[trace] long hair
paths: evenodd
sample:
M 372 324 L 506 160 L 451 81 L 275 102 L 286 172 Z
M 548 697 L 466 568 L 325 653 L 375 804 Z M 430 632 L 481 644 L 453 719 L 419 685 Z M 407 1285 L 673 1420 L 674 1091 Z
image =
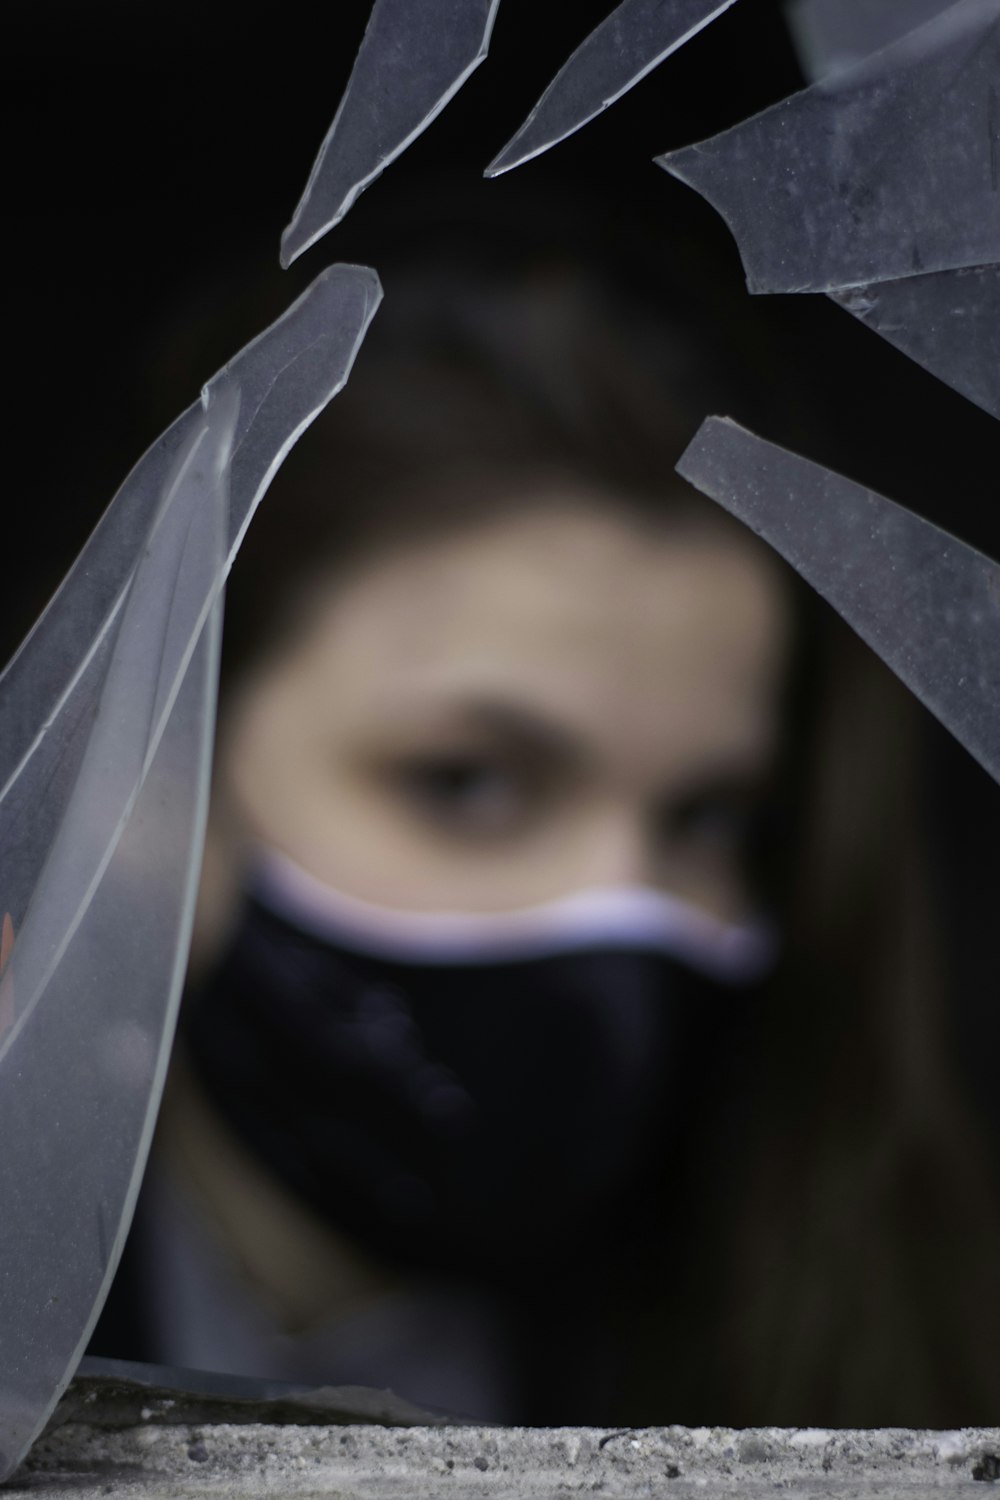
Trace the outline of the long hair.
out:
M 793 751 L 798 783 L 784 850 L 783 958 L 767 992 L 734 1120 L 717 1136 L 707 1118 L 687 1164 L 684 1243 L 660 1261 L 660 1289 L 643 1321 L 627 1401 L 630 1421 L 728 1425 L 951 1427 L 994 1423 L 1000 1405 L 997 1184 L 960 1084 L 946 1012 L 948 985 L 929 891 L 927 838 L 921 817 L 920 711 L 895 678 L 835 620 L 828 618 L 810 644 L 810 708 Z M 661 1220 L 664 1244 L 677 1214 L 675 1195 L 669 1221 Z

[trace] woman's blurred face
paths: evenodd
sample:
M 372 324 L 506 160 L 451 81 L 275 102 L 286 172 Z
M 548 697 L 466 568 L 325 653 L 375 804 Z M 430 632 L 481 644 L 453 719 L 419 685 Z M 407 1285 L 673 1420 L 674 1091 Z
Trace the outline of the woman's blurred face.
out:
M 780 576 L 757 543 L 721 526 L 643 530 L 596 496 L 570 492 L 473 528 L 383 554 L 337 583 L 297 640 L 248 679 L 230 706 L 220 745 L 215 840 L 246 834 L 282 851 L 328 885 L 381 906 L 413 910 L 492 911 L 528 906 L 587 887 L 641 883 L 672 892 L 728 920 L 746 916 L 754 901 L 743 870 L 746 841 L 772 768 L 779 735 L 779 699 L 789 627 Z

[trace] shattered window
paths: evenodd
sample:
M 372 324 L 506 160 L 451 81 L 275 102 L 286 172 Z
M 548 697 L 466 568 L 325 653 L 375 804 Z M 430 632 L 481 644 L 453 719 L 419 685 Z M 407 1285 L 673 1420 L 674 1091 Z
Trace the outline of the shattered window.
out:
M 542 17 L 524 0 L 358 0 L 324 21 L 297 4 L 263 22 L 221 5 L 196 26 L 164 12 L 156 57 L 110 6 L 53 32 L 26 10 L 13 27 L 38 129 L 10 170 L 7 300 L 13 349 L 0 752 L 0 1480 L 21 1464 L 81 1361 L 127 1360 L 137 1381 L 183 1390 L 185 1368 L 294 1402 L 323 1387 L 369 1387 L 329 1403 L 340 1414 L 553 1424 L 970 1425 L 996 1412 L 994 1267 L 1000 1244 L 991 845 L 1000 776 L 1000 573 L 994 463 L 1000 382 L 1000 0 L 605 1 Z M 813 595 L 827 603 L 972 757 L 967 765 Z

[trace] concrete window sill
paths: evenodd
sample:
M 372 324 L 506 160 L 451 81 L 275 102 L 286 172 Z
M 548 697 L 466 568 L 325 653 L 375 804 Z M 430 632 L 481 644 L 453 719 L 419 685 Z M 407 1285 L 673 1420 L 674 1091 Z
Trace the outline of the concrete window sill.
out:
M 364 1499 L 368 1497 L 447 1497 L 464 1500 L 592 1495 L 603 1497 L 773 1496 L 776 1492 L 803 1497 L 918 1497 L 943 1493 L 985 1497 L 994 1481 L 1000 1496 L 1000 1429 L 965 1429 L 958 1432 L 687 1429 L 674 1427 L 614 1432 L 596 1429 L 532 1429 L 465 1427 L 308 1426 L 256 1424 L 159 1425 L 148 1407 L 132 1425 L 114 1429 L 75 1420 L 54 1428 L 40 1440 L 7 1491 L 41 1497 L 73 1496 L 75 1500 L 112 1495 L 163 1500 L 212 1495 L 237 1500 L 264 1495 Z

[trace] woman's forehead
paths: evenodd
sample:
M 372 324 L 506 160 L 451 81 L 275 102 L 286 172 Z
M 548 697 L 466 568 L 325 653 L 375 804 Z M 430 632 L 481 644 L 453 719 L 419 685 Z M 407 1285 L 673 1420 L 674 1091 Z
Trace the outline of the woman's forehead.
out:
M 623 574 L 658 582 L 677 556 L 735 558 L 749 570 L 754 559 L 771 561 L 768 553 L 749 534 L 706 505 L 703 524 L 685 511 L 675 525 L 669 505 L 663 505 L 663 521 L 625 499 L 580 485 L 534 496 L 512 490 L 508 506 L 499 497 L 488 513 L 463 525 L 459 517 L 449 526 L 387 546 L 331 581 L 328 607 L 342 622 L 360 609 L 381 611 L 388 620 L 405 609 L 411 617 L 429 620 L 462 607 L 485 618 L 486 607 L 529 604 L 538 611 L 565 612 L 575 601 L 581 613 L 584 600 L 609 603 Z M 655 594 L 645 589 L 633 602 L 648 608 Z
M 785 601 L 776 571 L 764 553 L 737 534 L 714 528 L 652 531 L 610 511 L 569 505 L 521 513 L 385 557 L 356 572 L 314 615 L 311 626 L 284 664 L 319 705 L 318 717 L 416 729 L 422 719 L 466 718 L 486 706 L 598 744 L 610 736 L 677 737 L 678 704 L 698 708 L 686 730 L 710 752 L 713 737 L 758 733 L 758 719 L 772 710 L 773 688 L 782 668 L 788 625 Z
M 551 653 L 596 664 L 627 649 L 640 661 L 686 656 L 698 641 L 711 649 L 750 627 L 767 645 L 781 610 L 777 569 L 763 549 L 741 533 L 714 527 L 653 528 L 582 503 L 576 508 L 563 507 L 501 516 L 470 529 L 410 546 L 361 566 L 321 607 L 303 646 L 308 653 L 330 658 L 359 650 L 408 666 L 472 663 L 480 652 L 527 666 Z

